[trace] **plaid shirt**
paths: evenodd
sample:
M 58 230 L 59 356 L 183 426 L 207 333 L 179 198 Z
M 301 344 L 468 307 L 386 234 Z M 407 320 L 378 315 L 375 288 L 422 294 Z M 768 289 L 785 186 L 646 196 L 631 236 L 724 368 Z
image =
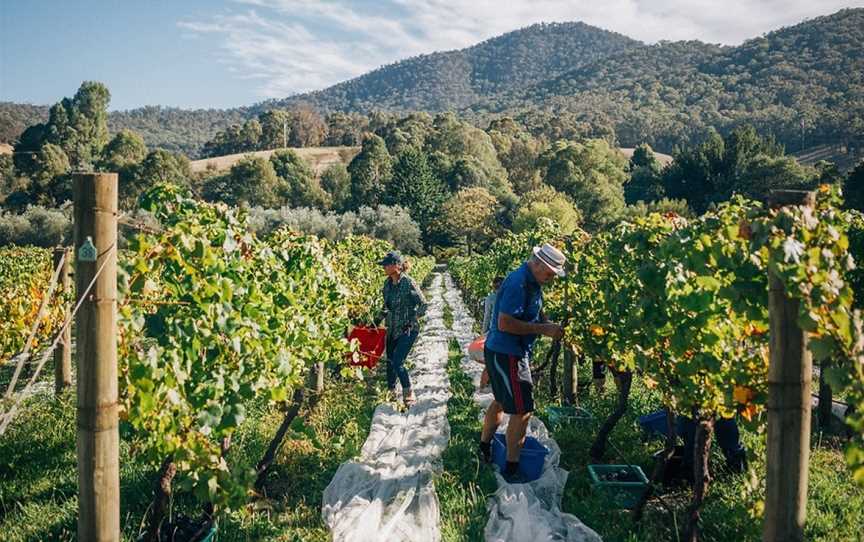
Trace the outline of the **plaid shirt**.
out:
M 389 336 L 394 337 L 402 334 L 418 326 L 418 318 L 426 313 L 427 303 L 425 297 L 415 281 L 407 275 L 402 275 L 398 283 L 394 284 L 388 277 L 382 289 L 383 294 L 386 325 Z

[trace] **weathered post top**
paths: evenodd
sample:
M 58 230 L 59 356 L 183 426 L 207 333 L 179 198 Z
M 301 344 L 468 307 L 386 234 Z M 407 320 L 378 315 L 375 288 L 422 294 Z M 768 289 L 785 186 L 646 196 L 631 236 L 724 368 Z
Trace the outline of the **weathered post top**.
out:
M 771 208 L 777 208 L 785 206 L 797 205 L 802 206 L 815 206 L 815 192 L 803 190 L 787 190 L 771 190 L 768 201 Z

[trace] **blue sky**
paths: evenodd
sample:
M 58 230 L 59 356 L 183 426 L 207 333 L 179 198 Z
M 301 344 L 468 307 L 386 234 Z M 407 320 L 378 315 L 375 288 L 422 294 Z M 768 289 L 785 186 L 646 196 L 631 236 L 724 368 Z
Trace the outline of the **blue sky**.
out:
M 330 0 L 0 0 L 0 101 L 49 104 L 73 93 L 83 80 L 101 80 L 112 92 L 112 109 L 126 109 L 155 104 L 188 108 L 233 107 L 321 88 L 409 56 L 464 47 L 508 31 L 542 21 L 581 21 L 645 41 L 695 39 L 715 43 L 736 44 L 774 29 L 847 7 L 864 7 L 864 0 L 508 0 Z

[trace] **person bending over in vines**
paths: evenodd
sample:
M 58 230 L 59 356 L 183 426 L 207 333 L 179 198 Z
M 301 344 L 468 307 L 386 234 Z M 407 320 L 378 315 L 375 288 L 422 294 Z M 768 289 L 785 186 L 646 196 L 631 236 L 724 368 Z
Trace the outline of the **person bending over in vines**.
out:
M 496 276 L 492 282 L 492 291 L 485 297 L 483 302 L 484 312 L 482 330 L 484 334 L 488 334 L 492 321 L 492 316 L 496 299 L 502 283 L 505 278 L 501 276 Z
M 507 451 L 506 467 L 502 475 L 508 483 L 523 483 L 518 469 L 519 459 L 529 421 L 534 408 L 532 392 L 533 385 L 529 363 L 534 342 L 539 334 L 559 340 L 563 335 L 563 327 L 547 320 L 541 311 L 543 300 L 541 286 L 548 283 L 555 277 L 564 277 L 565 257 L 560 251 L 548 244 L 533 249 L 534 256 L 506 277 L 501 285 L 492 315 L 492 323 L 485 342 L 484 353 L 494 398 L 486 412 L 479 447 L 481 458 L 486 463 L 491 462 L 491 441 L 505 413 L 510 414 L 506 435 Z
M 714 431 L 715 439 L 722 451 L 725 459 L 727 469 L 733 473 L 742 473 L 748 470 L 747 451 L 741 442 L 739 430 L 735 416 L 727 418 L 719 416 L 715 419 Z M 694 473 L 694 458 L 695 436 L 698 423 L 692 418 L 678 414 L 677 432 L 684 439 L 684 450 L 683 471 L 692 483 Z
M 491 326 L 492 316 L 495 304 L 500 286 L 504 279 L 502 276 L 496 276 L 492 282 L 492 290 L 483 301 L 484 313 L 482 328 L 484 336 L 488 335 L 489 330 Z M 485 361 L 483 361 L 484 367 L 479 384 L 479 389 L 485 391 L 489 384 L 489 376 L 488 369 L 485 368 Z
M 380 262 L 387 277 L 382 289 L 384 305 L 383 313 L 376 318 L 376 322 L 385 321 L 387 332 L 386 340 L 387 362 L 387 381 L 389 393 L 394 398 L 397 378 L 401 385 L 403 393 L 403 401 L 406 408 L 412 407 L 416 400 L 405 362 L 419 334 L 419 317 L 425 314 L 427 305 L 424 295 L 415 281 L 406 273 L 408 264 L 398 251 L 391 251 Z

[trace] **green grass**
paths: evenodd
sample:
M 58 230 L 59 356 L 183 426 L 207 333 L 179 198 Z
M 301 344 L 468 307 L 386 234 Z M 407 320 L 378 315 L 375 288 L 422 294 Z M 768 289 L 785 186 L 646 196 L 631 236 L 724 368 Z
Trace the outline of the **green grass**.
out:
M 0 530 L 4 541 L 70 540 L 75 537 L 77 516 L 77 463 L 75 447 L 76 438 L 74 393 L 68 393 L 57 400 L 48 395 L 36 395 L 28 401 L 23 412 L 0 441 Z M 149 503 L 151 492 L 151 470 L 135 458 L 130 442 L 121 439 L 120 450 L 121 501 L 121 523 L 127 536 L 138 528 L 144 511 Z
M 616 390 L 610 379 L 605 393 L 598 397 L 592 388 L 590 395 L 580 397 L 580 405 L 596 416 L 594 422 L 582 422 L 562 427 L 551 432 L 561 449 L 560 466 L 570 472 L 562 501 L 562 510 L 575 515 L 587 525 L 596 531 L 606 540 L 674 540 L 674 525 L 684 520 L 683 512 L 677 510 L 674 519 L 662 508 L 653 505 L 648 509 L 642 522 L 637 525 L 632 522 L 628 513 L 612 509 L 606 500 L 592 493 L 587 468 L 589 462 L 589 450 L 598 429 L 607 414 L 613 410 L 617 398 Z M 662 446 L 662 442 L 643 443 L 635 420 L 639 415 L 659 409 L 659 398 L 648 390 L 634 382 L 630 398 L 630 408 L 611 433 L 607 447 L 605 460 L 610 463 L 628 463 L 640 466 L 649 477 L 651 472 L 651 454 Z M 538 414 L 552 431 L 543 407 L 550 404 L 548 393 L 548 380 L 541 380 L 536 391 Z M 580 382 L 590 383 L 590 373 L 579 374 Z
M 448 305 L 445 300 L 443 308 L 443 322 L 446 329 L 451 330 L 454 322 L 454 315 L 452 309 L 449 304 Z
M 459 367 L 462 355 L 458 343 L 451 341 L 449 350 L 447 371 L 452 395 L 448 403 L 448 419 L 451 429 L 450 442 L 443 455 L 443 474 L 436 480 L 435 485 L 441 508 L 441 531 L 444 541 L 477 541 L 483 539 L 483 530 L 487 521 L 486 498 L 498 488 L 490 467 L 480 464 L 476 452 L 481 426 L 479 419 L 480 412 L 472 397 L 474 387 L 469 377 L 464 374 Z
M 321 518 L 321 496 L 340 464 L 358 454 L 367 436 L 373 411 L 380 391 L 377 387 L 372 390 L 363 383 L 346 382 L 339 386 L 330 386 L 313 414 L 304 418 L 295 420 L 268 478 L 264 491 L 267 498 L 254 503 L 248 510 L 224 518 L 220 531 L 220 540 L 239 540 L 324 541 L 329 540 L 329 533 Z M 267 424 L 250 424 L 240 435 L 242 453 L 251 453 L 250 460 L 260 458 L 280 419 L 276 415 Z
M 219 541 L 261 540 L 304 541 L 329 540 L 329 534 L 321 519 L 320 510 L 322 492 L 341 463 L 357 455 L 367 436 L 372 414 L 382 386 L 372 386 L 356 381 L 332 381 L 316 409 L 308 416 L 294 421 L 267 480 L 265 498 L 254 500 L 247 509 L 231 514 L 222 514 L 219 519 Z M 75 394 L 68 394 L 58 401 L 49 396 L 36 396 L 28 402 L 26 410 L 0 441 L 0 538 L 5 542 L 75 539 L 77 511 L 77 479 L 75 445 Z M 121 522 L 124 540 L 134 540 L 140 531 L 151 498 L 155 469 L 135 453 L 134 442 L 121 434 L 120 462 L 121 472 Z M 236 433 L 228 457 L 229 464 L 253 466 L 262 455 L 281 420 L 278 409 L 251 405 L 248 420 Z M 195 515 L 199 507 L 187 496 L 177 494 L 173 510 Z M 180 479 L 175 479 L 175 492 Z

